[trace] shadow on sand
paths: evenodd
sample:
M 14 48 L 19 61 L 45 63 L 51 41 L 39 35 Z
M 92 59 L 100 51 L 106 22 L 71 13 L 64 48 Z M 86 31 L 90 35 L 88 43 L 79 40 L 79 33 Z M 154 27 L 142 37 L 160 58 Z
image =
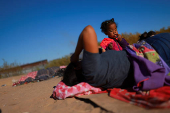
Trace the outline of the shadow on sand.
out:
M 82 98 L 76 97 L 74 98 L 81 101 L 82 101 L 86 103 L 90 104 L 95 108 L 99 107 L 101 110 L 107 113 L 113 113 L 115 112 L 109 111 L 106 109 L 98 105 L 89 99 Z

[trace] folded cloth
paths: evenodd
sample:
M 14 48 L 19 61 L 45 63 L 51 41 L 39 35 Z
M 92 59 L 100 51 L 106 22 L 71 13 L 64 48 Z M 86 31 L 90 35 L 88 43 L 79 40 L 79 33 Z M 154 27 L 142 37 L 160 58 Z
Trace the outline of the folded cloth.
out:
M 164 86 L 164 84 L 169 85 L 170 87 L 170 68 L 165 62 L 154 49 L 153 47 L 143 40 L 141 41 L 132 45 L 128 45 L 126 48 L 127 53 L 128 51 L 128 56 L 132 63 L 133 64 L 134 74 L 135 83 L 136 83 L 133 88 L 135 91 L 144 90 L 149 90 L 158 88 Z

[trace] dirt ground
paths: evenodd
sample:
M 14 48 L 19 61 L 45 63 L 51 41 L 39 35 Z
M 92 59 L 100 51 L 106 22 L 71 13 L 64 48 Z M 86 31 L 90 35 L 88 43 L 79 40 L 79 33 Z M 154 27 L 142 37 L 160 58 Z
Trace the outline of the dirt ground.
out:
M 154 109 L 150 110 L 136 106 L 118 100 L 113 98 L 109 97 L 107 93 L 103 94 L 94 94 L 76 97 L 77 98 L 68 98 L 64 100 L 55 100 L 49 97 L 52 95 L 53 89 L 61 79 L 62 78 L 55 77 L 51 79 L 45 81 L 27 84 L 14 87 L 12 87 L 12 82 L 20 79 L 22 75 L 20 76 L 13 77 L 2 79 L 0 79 L 0 113 L 170 113 L 170 109 Z

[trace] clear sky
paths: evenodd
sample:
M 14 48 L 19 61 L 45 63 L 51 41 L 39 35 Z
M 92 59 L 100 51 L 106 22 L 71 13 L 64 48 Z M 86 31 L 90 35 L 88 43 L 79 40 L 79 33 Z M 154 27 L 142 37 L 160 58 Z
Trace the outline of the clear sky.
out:
M 120 34 L 125 32 L 130 33 L 137 33 L 135 32 L 143 33 L 144 31 L 157 30 L 161 28 L 170 26 L 170 0 L 0 0 L 0 67 L 3 63 L 3 59 L 9 63 L 16 62 L 20 64 L 25 64 L 34 62 L 46 59 L 49 61 L 55 59 L 68 55 L 74 51 L 79 34 L 86 25 L 92 25 L 96 31 L 99 41 L 106 37 L 100 30 L 100 26 L 102 22 L 109 19 L 114 18 L 118 25 L 118 31 Z

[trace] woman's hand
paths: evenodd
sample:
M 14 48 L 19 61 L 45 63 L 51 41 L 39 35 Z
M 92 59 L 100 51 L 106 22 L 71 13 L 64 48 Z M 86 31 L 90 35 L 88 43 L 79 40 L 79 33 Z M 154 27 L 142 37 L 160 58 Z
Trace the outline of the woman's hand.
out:
M 75 70 L 80 70 L 82 67 L 81 62 L 83 61 L 80 61 L 75 64 L 76 65 Z
M 79 56 L 75 55 L 75 54 L 74 52 L 70 58 L 70 60 L 71 62 L 76 64 L 79 60 Z
M 81 61 L 79 61 L 79 56 L 77 56 L 74 54 L 72 54 L 71 58 L 70 56 L 70 61 L 74 64 L 75 68 L 73 69 L 77 70 L 81 69 Z

